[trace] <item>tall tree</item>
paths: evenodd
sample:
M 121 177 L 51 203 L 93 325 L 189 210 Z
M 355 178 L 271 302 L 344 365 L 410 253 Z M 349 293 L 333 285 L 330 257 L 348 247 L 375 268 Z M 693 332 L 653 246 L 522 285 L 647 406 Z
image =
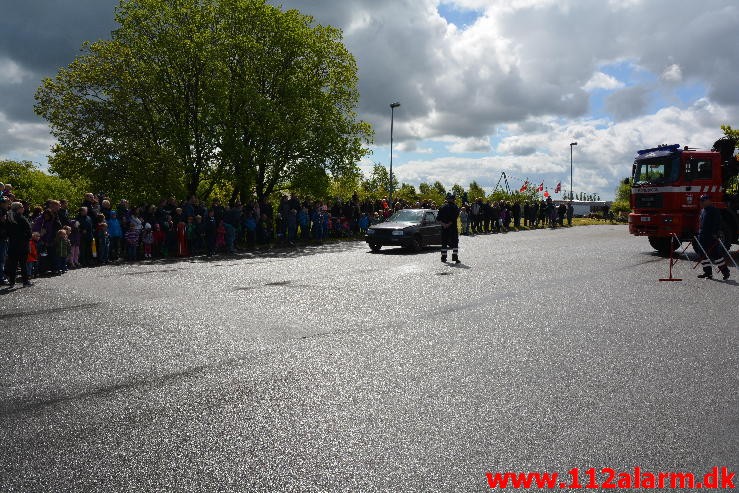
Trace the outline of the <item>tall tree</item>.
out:
M 60 178 L 39 169 L 30 161 L 22 161 L 0 160 L 0 175 L 4 182 L 12 184 L 18 199 L 26 200 L 32 205 L 43 205 L 47 199 L 67 199 L 73 207 L 82 203 L 83 195 L 87 190 L 88 184 L 84 181 L 73 181 Z
M 87 176 L 93 184 L 112 191 L 179 192 L 208 194 L 214 186 L 229 185 L 243 200 L 254 191 L 260 199 L 284 188 L 328 189 L 332 177 L 356 173 L 356 163 L 367 151 L 372 129 L 354 113 L 358 101 L 356 61 L 342 44 L 340 30 L 313 24 L 313 19 L 294 10 L 284 11 L 261 0 L 122 0 L 115 13 L 119 28 L 112 33 L 112 39 L 85 45 L 85 53 L 51 79 L 46 79 L 37 92 L 36 112 L 47 119 L 58 142 L 50 163 L 61 176 Z
M 470 203 L 475 201 L 479 198 L 485 199 L 486 195 L 485 191 L 482 187 L 478 185 L 476 181 L 474 181 L 469 184 L 468 191 L 468 196 Z
M 362 188 L 365 195 L 373 199 L 381 199 L 389 196 L 389 173 L 387 168 L 381 164 L 375 163 L 368 178 L 362 181 Z M 399 189 L 397 177 L 394 173 L 393 178 L 393 189 L 398 190 Z

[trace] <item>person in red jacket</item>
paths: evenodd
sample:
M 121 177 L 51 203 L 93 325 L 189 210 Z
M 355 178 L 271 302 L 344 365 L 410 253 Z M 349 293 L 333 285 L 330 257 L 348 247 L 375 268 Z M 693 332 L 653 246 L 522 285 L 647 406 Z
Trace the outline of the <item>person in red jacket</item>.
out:
M 26 262 L 26 268 L 29 278 L 33 277 L 37 277 L 37 264 L 39 259 L 38 256 L 38 250 L 37 246 L 40 239 L 40 234 L 37 232 L 32 233 L 32 237 L 29 241 L 29 251 Z

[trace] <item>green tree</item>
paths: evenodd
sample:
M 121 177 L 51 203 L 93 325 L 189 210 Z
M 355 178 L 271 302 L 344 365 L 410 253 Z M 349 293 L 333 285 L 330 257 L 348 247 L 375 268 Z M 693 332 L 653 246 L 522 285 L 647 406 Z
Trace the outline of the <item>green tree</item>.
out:
M 396 192 L 396 197 L 405 201 L 408 203 L 413 204 L 419 199 L 418 193 L 413 185 L 405 183 L 404 182 Z
M 362 195 L 375 200 L 384 198 L 389 196 L 389 173 L 387 168 L 381 164 L 375 163 L 369 176 L 361 181 Z M 396 175 L 394 173 L 393 180 L 393 189 L 398 191 L 398 184 Z
M 433 183 L 432 187 L 435 191 L 436 192 L 443 197 L 445 197 L 447 192 L 446 189 L 441 182 L 437 180 Z
M 739 146 L 739 129 L 734 129 L 729 125 L 721 125 L 721 129 L 724 133 L 725 136 L 732 138 L 737 139 L 737 146 Z
M 431 185 L 425 182 L 419 184 L 419 191 L 418 196 L 419 200 L 424 201 L 428 201 L 433 202 L 438 205 L 442 204 L 445 200 L 446 191 L 442 185 L 438 181 Z M 444 190 L 443 194 L 441 190 Z M 441 189 L 438 187 L 441 186 Z
M 334 177 L 331 181 L 328 195 L 331 197 L 337 197 L 346 200 L 350 199 L 354 193 L 358 193 L 361 187 L 362 172 L 357 168 L 354 170 Z M 319 194 L 314 194 L 316 193 L 308 195 L 324 198 Z
M 52 79 L 45 79 L 37 94 L 36 112 L 48 120 L 57 142 L 50 161 L 53 169 L 65 177 L 88 177 L 94 186 L 110 192 L 132 194 L 195 193 L 205 196 L 224 184 L 233 190 L 232 197 L 269 196 L 276 191 L 292 189 L 327 193 L 332 178 L 356 174 L 356 164 L 368 151 L 372 128 L 358 119 L 355 111 L 358 101 L 356 61 L 342 44 L 340 31 L 330 26 L 314 25 L 313 19 L 294 10 L 283 11 L 260 0 L 121 0 L 115 14 L 119 26 L 110 39 L 84 45 L 84 53 Z
M 67 199 L 71 205 L 81 204 L 84 193 L 90 191 L 87 181 L 71 181 L 45 172 L 39 169 L 31 162 L 25 161 L 0 160 L 0 182 L 13 184 L 14 190 L 14 195 L 19 199 L 28 201 L 32 205 L 43 205 L 47 199 Z
M 631 185 L 629 179 L 627 178 L 619 184 L 616 190 L 614 201 L 611 206 L 611 210 L 615 213 L 630 211 L 630 205 Z
M 465 191 L 463 187 L 461 185 L 457 184 L 453 184 L 451 191 L 455 196 L 455 197 L 460 204 L 462 203 L 462 200 L 464 196 Z
M 474 202 L 479 198 L 486 199 L 486 194 L 484 189 L 478 185 L 476 181 L 474 181 L 469 184 L 468 191 L 468 198 L 470 203 Z
M 739 148 L 739 129 L 734 129 L 728 125 L 722 125 L 721 128 L 725 135 L 727 137 L 735 139 L 736 142 L 735 147 Z M 733 176 L 728 182 L 726 188 L 727 193 L 734 194 L 739 193 L 739 176 Z M 735 160 L 739 161 L 739 157 L 739 156 L 735 156 Z M 739 162 L 737 164 L 739 167 Z

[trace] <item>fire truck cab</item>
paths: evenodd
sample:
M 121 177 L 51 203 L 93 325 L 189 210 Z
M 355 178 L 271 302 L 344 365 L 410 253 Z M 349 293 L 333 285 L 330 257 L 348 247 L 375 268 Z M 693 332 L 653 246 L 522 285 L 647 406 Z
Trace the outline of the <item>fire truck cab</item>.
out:
M 631 208 L 633 212 L 629 216 L 629 233 L 639 236 L 647 236 L 652 247 L 663 253 L 668 253 L 679 245 L 673 234 L 682 241 L 691 239 L 698 231 L 701 195 L 708 195 L 716 207 L 720 209 L 722 217 L 721 239 L 728 248 L 739 241 L 737 237 L 739 230 L 739 196 L 727 193 L 727 187 L 739 170 L 739 165 L 733 153 L 737 142 L 732 139 L 721 139 L 714 144 L 714 149 L 703 151 L 675 145 L 665 145 L 637 152 L 632 170 Z

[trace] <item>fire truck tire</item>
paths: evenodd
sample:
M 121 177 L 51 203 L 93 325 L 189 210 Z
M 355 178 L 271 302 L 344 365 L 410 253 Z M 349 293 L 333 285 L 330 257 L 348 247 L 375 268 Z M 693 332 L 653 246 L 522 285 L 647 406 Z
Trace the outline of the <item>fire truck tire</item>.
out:
M 650 245 L 662 255 L 670 255 L 671 243 L 673 249 L 677 249 L 681 244 L 673 237 L 659 237 L 649 236 L 648 238 Z

